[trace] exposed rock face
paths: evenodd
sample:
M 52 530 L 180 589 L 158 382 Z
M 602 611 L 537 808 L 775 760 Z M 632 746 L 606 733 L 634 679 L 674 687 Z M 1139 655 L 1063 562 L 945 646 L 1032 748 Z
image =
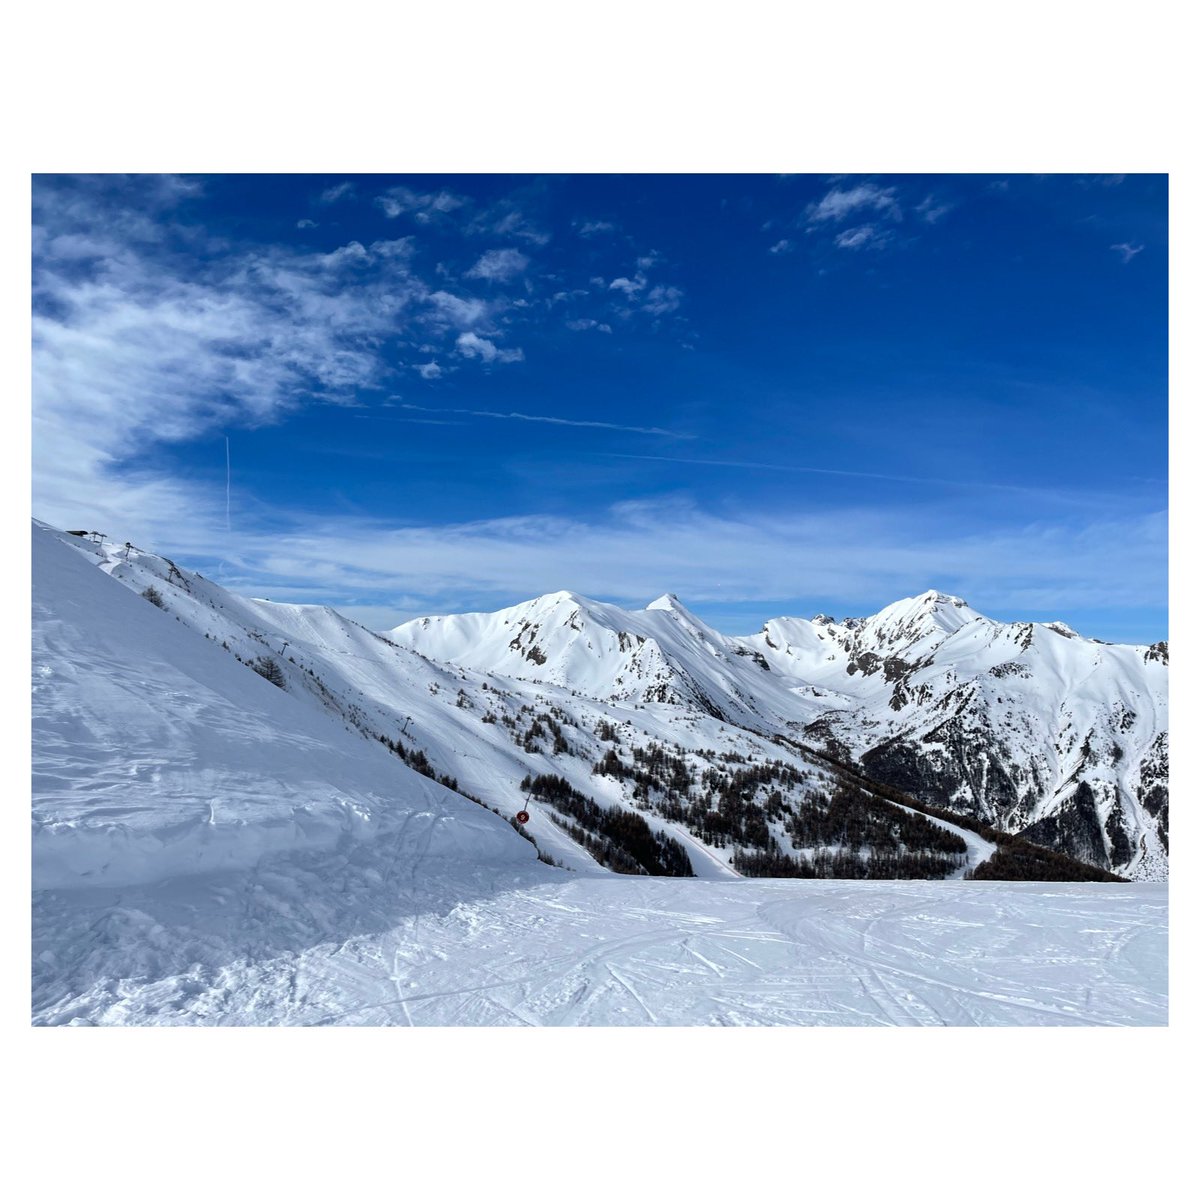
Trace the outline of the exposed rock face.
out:
M 1139 878 L 1165 878 L 1168 837 L 1167 645 L 1118 646 L 1086 638 L 1064 624 L 1002 623 L 985 618 L 956 597 L 933 592 L 891 605 L 872 617 L 842 621 L 779 619 L 751 640 L 801 696 L 828 698 L 828 710 L 808 722 L 804 733 L 824 748 L 837 747 L 840 758 L 856 758 L 871 775 L 945 807 L 980 817 L 1011 832 L 1021 832 L 1091 863 Z

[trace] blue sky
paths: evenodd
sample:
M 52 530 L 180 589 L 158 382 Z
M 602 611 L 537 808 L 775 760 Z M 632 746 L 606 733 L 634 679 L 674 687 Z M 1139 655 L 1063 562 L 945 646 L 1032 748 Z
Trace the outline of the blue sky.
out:
M 1000 619 L 1065 620 L 1087 635 L 1129 642 L 1167 636 L 1167 185 L 1165 176 L 234 176 L 34 177 L 33 514 L 58 526 L 94 528 L 168 554 L 243 593 L 334 605 L 377 629 L 423 613 L 498 607 L 562 587 L 632 606 L 673 590 L 698 614 L 729 633 L 752 632 L 771 615 L 862 614 L 935 586 Z

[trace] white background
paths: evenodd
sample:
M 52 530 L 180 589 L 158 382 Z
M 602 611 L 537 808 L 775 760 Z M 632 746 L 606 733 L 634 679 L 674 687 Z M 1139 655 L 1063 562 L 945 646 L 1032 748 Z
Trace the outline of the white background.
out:
M 1171 1195 L 1188 1145 L 1194 1017 L 1193 739 L 1176 734 L 1171 1029 L 830 1031 L 638 1030 L 30 1030 L 28 1023 L 28 746 L 29 176 L 31 172 L 451 171 L 1170 172 L 1172 211 L 1172 593 L 1176 730 L 1196 711 L 1190 537 L 1194 383 L 1195 157 L 1183 112 L 1198 102 L 1183 5 L 1012 0 L 1004 7 L 931 2 L 831 4 L 531 3 L 304 5 L 218 0 L 205 5 L 61 2 L 9 17 L 1 76 L 8 144 L 3 161 L 5 336 L 6 700 L 4 1048 L 12 1148 L 2 1161 L 20 1196 L 440 1196 L 869 1195 Z

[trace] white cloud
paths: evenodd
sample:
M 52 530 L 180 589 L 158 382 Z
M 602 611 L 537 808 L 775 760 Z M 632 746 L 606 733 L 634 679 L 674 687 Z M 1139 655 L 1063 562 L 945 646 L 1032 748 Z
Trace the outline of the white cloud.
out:
M 503 205 L 497 210 L 490 211 L 476 224 L 476 231 L 481 231 L 490 225 L 491 232 L 502 237 L 517 238 L 538 246 L 546 245 L 551 239 L 550 234 L 532 221 L 520 209 Z
M 793 243 L 787 239 L 781 239 L 769 248 L 769 253 L 774 254 L 781 254 L 789 252 L 793 247 Z
M 565 323 L 565 327 L 573 331 L 580 331 L 595 330 L 599 332 L 608 333 L 612 332 L 611 326 L 590 318 L 580 318 L 582 319 L 568 320 Z
M 394 187 L 376 197 L 375 202 L 387 218 L 396 218 L 408 212 L 420 223 L 427 223 L 462 208 L 467 202 L 465 197 L 458 196 L 444 190 L 432 193 L 420 194 L 407 187 Z
M 643 310 L 657 316 L 678 310 L 682 301 L 683 293 L 681 289 L 673 286 L 665 285 L 654 285 L 647 294 L 641 306 Z
M 896 188 L 881 188 L 871 183 L 864 183 L 848 188 L 834 187 L 818 202 L 809 206 L 807 212 L 809 223 L 816 224 L 828 221 L 839 222 L 861 209 L 876 210 L 896 220 L 901 218 L 901 211 L 896 199 Z
M 593 237 L 608 233 L 615 232 L 616 227 L 613 223 L 605 221 L 584 221 L 577 226 L 580 236 L 587 237 Z
M 317 203 L 324 206 L 332 205 L 343 199 L 353 198 L 355 190 L 353 182 L 346 181 L 323 190 L 317 199 Z
M 415 239 L 410 236 L 394 239 L 371 242 L 370 249 L 372 254 L 384 259 L 393 260 L 409 260 L 415 252 Z
M 621 292 L 634 307 L 617 310 L 620 316 L 629 318 L 636 309 L 656 316 L 661 316 L 674 311 L 680 307 L 684 294 L 681 288 L 672 285 L 658 284 L 651 286 L 645 274 L 640 269 L 632 279 L 625 277 L 614 278 L 608 285 L 608 290 Z M 648 258 L 641 258 L 639 262 L 649 262 Z
M 1135 246 L 1129 243 L 1122 243 L 1110 247 L 1110 249 L 1117 251 L 1120 255 L 1124 264 L 1128 264 L 1136 255 L 1144 250 L 1144 245 L 1139 244 Z
M 839 248 L 846 249 L 880 248 L 888 243 L 890 236 L 886 231 L 882 231 L 875 226 L 868 224 L 844 230 L 837 234 L 834 241 Z
M 506 248 L 486 251 L 466 274 L 467 278 L 477 278 L 492 281 L 506 281 L 523 272 L 529 264 L 529 258 L 516 249 Z
M 301 229 L 309 229 L 318 227 L 318 223 L 310 219 L 304 218 L 296 221 L 296 228 Z
M 381 387 L 394 370 L 385 351 L 389 342 L 408 340 L 429 348 L 417 369 L 430 379 L 446 352 L 486 365 L 518 361 L 523 353 L 483 338 L 457 343 L 458 334 L 486 326 L 493 304 L 428 286 L 411 268 L 413 238 L 350 242 L 320 254 L 288 246 L 234 247 L 184 223 L 182 205 L 196 192 L 189 183 L 137 177 L 40 184 L 34 192 L 33 387 L 33 475 L 35 510 L 47 520 L 142 531 L 158 512 L 179 523 L 202 519 L 202 508 L 189 488 L 132 462 L 150 462 L 158 446 L 272 422 L 309 402 L 360 403 L 359 393 Z
M 488 316 L 490 309 L 486 302 L 476 298 L 459 296 L 440 290 L 429 295 L 429 300 L 439 316 L 456 328 L 465 329 L 480 323 Z
M 158 527 L 177 547 L 185 539 L 193 551 L 227 556 L 243 566 L 239 590 L 276 595 L 280 586 L 297 588 L 296 599 L 338 603 L 345 595 L 404 594 L 426 612 L 462 610 L 465 597 L 497 606 L 563 587 L 625 603 L 643 603 L 666 590 L 677 591 L 686 603 L 770 603 L 782 614 L 803 615 L 833 603 L 844 611 L 868 612 L 892 600 L 937 586 L 963 596 L 980 610 L 1055 611 L 1161 605 L 1165 597 L 1166 513 L 1153 513 L 1084 525 L 1017 525 L 985 534 L 913 534 L 923 524 L 906 511 L 781 512 L 716 515 L 684 500 L 621 503 L 587 521 L 537 514 L 474 522 L 394 528 L 382 522 L 350 519 L 298 523 L 294 528 L 238 536 L 232 544 L 203 518 L 182 529 L 177 521 Z
M 472 332 L 463 332 L 457 339 L 456 345 L 459 353 L 468 358 L 477 358 L 488 364 L 496 362 L 507 363 L 523 361 L 524 355 L 520 348 L 508 349 L 499 348 L 491 341 Z
M 359 267 L 368 265 L 371 261 L 371 256 L 363 245 L 355 240 L 336 248 L 330 252 L 317 256 L 317 261 L 324 267 L 331 270 L 344 266 L 352 266 Z
M 935 224 L 952 211 L 955 206 L 952 202 L 938 202 L 931 193 L 917 206 L 915 210 L 927 224 Z
M 632 280 L 625 277 L 619 277 L 612 280 L 608 285 L 608 289 L 621 291 L 631 298 L 647 286 L 647 279 L 639 272 Z
M 442 376 L 443 371 L 436 361 L 429 362 L 415 365 L 414 368 L 424 380 L 434 380 Z

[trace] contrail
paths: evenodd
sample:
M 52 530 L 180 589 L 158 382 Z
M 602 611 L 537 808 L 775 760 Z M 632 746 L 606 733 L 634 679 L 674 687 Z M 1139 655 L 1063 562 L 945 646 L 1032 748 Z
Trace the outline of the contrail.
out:
M 775 464 L 755 461 L 689 458 L 672 456 L 601 452 L 599 456 L 634 460 L 677 463 L 687 465 L 733 468 L 880 480 L 893 482 L 995 490 L 1042 496 L 1047 495 L 1048 489 L 1031 487 L 1023 485 L 977 480 L 958 480 L 933 477 L 880 473 L 787 464 Z
M 506 412 L 453 408 L 437 409 L 408 403 L 397 406 L 404 409 L 430 413 L 447 413 L 497 419 L 543 423 L 564 426 L 595 428 L 654 435 L 677 439 L 693 439 L 694 434 L 669 430 L 657 427 L 643 427 L 599 421 L 567 419 L 559 417 L 528 414 L 514 411 Z

